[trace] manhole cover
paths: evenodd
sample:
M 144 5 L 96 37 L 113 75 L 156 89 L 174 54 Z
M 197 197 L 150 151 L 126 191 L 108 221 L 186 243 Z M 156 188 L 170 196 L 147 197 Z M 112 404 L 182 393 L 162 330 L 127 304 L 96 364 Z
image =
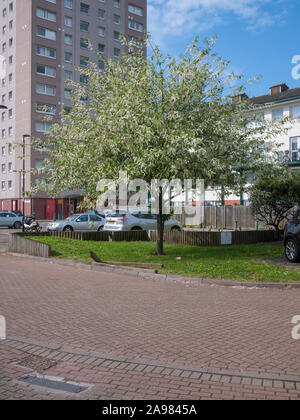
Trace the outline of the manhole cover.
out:
M 40 373 L 45 371 L 57 365 L 57 362 L 53 360 L 42 357 L 40 356 L 32 355 L 27 357 L 18 363 L 20 366 L 32 369 L 35 371 Z
M 85 387 L 78 385 L 65 382 L 58 381 L 52 380 L 45 378 L 41 378 L 34 376 L 30 376 L 30 375 L 18 379 L 18 381 L 20 381 L 28 384 L 35 385 L 43 387 L 46 387 L 55 390 L 63 391 L 71 393 L 79 393 L 87 389 L 87 387 Z

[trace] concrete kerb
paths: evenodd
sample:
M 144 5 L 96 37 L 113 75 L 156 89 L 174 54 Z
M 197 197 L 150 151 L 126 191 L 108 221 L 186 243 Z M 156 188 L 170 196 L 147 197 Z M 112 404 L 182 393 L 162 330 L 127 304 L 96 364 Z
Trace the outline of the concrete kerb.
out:
M 168 281 L 208 285 L 215 285 L 229 287 L 261 288 L 274 288 L 283 290 L 286 289 L 300 289 L 300 283 L 281 283 L 271 282 L 267 283 L 249 282 L 244 282 L 221 279 L 202 278 L 163 274 L 159 274 L 152 270 L 145 270 L 138 268 L 130 267 L 122 268 L 109 265 L 106 266 L 95 263 L 73 262 L 75 261 L 62 260 L 51 258 L 38 257 L 10 252 L 6 254 L 18 257 L 30 259 L 41 262 L 65 266 L 83 270 L 121 274 L 128 276 L 146 279 L 154 279 Z

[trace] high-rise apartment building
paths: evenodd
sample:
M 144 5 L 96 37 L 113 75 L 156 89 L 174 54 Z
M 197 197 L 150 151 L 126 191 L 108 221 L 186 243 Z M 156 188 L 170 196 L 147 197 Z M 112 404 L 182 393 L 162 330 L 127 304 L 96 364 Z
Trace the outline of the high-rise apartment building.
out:
M 70 94 L 67 83 L 68 78 L 80 82 L 80 74 L 74 70 L 76 66 L 84 66 L 88 60 L 99 63 L 100 69 L 103 64 L 96 51 L 91 51 L 88 46 L 88 39 L 99 53 L 107 58 L 118 58 L 122 51 L 119 35 L 123 34 L 127 37 L 142 38 L 146 29 L 147 13 L 147 0 L 0 0 L 0 104 L 8 109 L 0 109 L 0 210 L 22 210 L 22 171 L 23 163 L 22 159 L 23 149 L 15 146 L 25 140 L 25 167 L 27 171 L 31 168 L 37 169 L 41 166 L 43 155 L 33 150 L 30 145 L 30 136 L 41 139 L 49 129 L 50 122 L 45 121 L 45 115 L 51 116 L 53 122 L 59 121 L 61 109 L 71 107 Z M 55 213 L 60 216 L 67 214 L 74 209 L 74 197 L 70 197 L 66 200 L 49 198 L 42 192 L 33 197 L 24 197 L 26 214 L 33 213 L 39 218 L 52 218 Z M 32 183 L 38 182 L 36 177 L 26 172 L 25 181 L 25 191 L 30 191 Z

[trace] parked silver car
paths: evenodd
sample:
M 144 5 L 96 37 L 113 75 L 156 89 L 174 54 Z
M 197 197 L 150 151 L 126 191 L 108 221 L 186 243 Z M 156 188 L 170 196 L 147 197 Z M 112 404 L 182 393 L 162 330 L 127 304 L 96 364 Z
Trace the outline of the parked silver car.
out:
M 138 213 L 130 214 L 132 213 L 114 213 L 106 216 L 106 222 L 103 229 L 105 231 L 119 231 L 142 230 L 157 230 L 157 215 Z M 182 231 L 182 225 L 176 220 L 171 219 L 165 222 L 165 231 L 171 230 Z
M 103 228 L 105 222 L 104 218 L 98 215 L 94 214 L 77 214 L 70 217 L 62 221 L 53 222 L 47 225 L 47 231 L 70 232 L 84 232 L 101 231 Z
M 22 226 L 23 217 L 21 216 L 19 216 L 12 212 L 6 211 L 1 211 L 0 214 L 0 227 L 12 228 L 16 229 L 20 229 Z

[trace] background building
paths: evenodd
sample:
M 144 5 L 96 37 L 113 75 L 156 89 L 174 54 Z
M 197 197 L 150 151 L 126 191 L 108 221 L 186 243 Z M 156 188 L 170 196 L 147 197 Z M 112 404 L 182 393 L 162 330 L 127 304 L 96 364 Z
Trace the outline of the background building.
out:
M 279 161 L 290 166 L 292 170 L 300 170 L 300 118 L 300 92 L 300 88 L 289 89 L 285 82 L 284 83 L 271 87 L 269 93 L 263 96 L 250 98 L 252 102 L 259 107 L 257 112 L 266 120 L 276 120 L 285 117 L 289 117 L 293 120 L 291 125 L 289 122 L 286 126 L 287 130 L 276 137 L 270 139 L 270 143 L 280 143 L 281 145 L 278 151 L 278 157 Z M 205 193 L 205 197 L 206 205 L 221 205 L 221 189 L 208 189 Z M 242 194 L 239 197 L 233 194 L 225 197 L 224 205 L 248 205 L 249 203 L 247 194 Z M 247 171 L 247 180 L 249 186 L 253 181 L 253 175 L 251 171 Z M 244 95 L 241 95 L 234 98 L 233 102 L 237 103 L 242 100 Z
M 118 57 L 122 52 L 119 37 L 120 32 L 127 37 L 142 38 L 146 29 L 147 15 L 147 0 L 2 0 L 0 6 L 0 33 L 1 37 L 0 52 L 0 104 L 7 106 L 8 110 L 1 110 L 0 147 L 0 210 L 13 210 L 22 209 L 22 148 L 15 145 L 22 143 L 23 135 L 42 138 L 49 129 L 50 123 L 42 120 L 45 115 L 51 116 L 53 122 L 59 121 L 59 116 L 63 107 L 71 107 L 70 92 L 67 86 L 67 78 L 80 82 L 80 74 L 74 70 L 75 66 L 84 66 L 87 60 L 99 63 L 100 69 L 103 65 L 96 52 L 91 52 L 88 46 L 87 39 L 106 58 Z M 32 198 L 25 197 L 25 214 L 34 213 L 39 218 L 52 219 L 54 214 L 67 214 L 76 207 L 76 192 L 59 199 L 51 199 L 41 192 Z M 42 154 L 31 149 L 30 138 L 26 138 L 26 154 L 25 163 L 26 171 L 30 168 L 40 169 L 43 158 Z M 32 183 L 38 182 L 37 178 L 27 173 L 25 191 L 29 191 Z

